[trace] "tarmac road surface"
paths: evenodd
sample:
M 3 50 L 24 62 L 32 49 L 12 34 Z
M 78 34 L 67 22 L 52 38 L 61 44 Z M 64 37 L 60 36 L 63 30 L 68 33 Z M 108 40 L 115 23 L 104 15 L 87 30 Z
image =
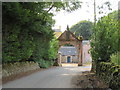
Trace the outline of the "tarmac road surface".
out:
M 76 67 L 78 66 L 74 67 L 69 66 L 63 67 L 57 67 L 48 69 L 34 73 L 28 76 L 23 77 L 19 79 L 12 81 L 2 85 L 2 88 L 72 88 L 71 81 L 71 80 L 74 76 L 79 74 L 83 72 L 84 71 L 89 71 L 91 69 L 91 65 L 87 65 L 89 66 L 82 66 Z

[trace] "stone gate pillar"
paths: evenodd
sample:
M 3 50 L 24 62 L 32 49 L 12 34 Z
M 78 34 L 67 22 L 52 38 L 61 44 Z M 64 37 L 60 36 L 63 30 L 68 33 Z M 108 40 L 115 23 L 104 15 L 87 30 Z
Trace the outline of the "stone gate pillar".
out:
M 58 62 L 61 67 L 61 52 L 58 52 Z
M 78 52 L 78 66 L 82 66 L 82 42 L 79 43 Z
M 81 65 L 83 65 L 83 46 L 81 42 Z

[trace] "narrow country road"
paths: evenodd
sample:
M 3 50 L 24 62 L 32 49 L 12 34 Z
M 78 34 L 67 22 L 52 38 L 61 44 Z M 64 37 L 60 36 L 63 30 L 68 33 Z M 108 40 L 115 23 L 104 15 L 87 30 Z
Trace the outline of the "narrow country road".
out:
M 71 81 L 74 76 L 79 74 L 84 71 L 89 71 L 91 67 L 92 66 L 84 66 L 76 67 L 72 67 L 68 66 L 70 67 L 58 67 L 47 69 L 43 71 L 37 72 L 25 77 L 21 78 L 20 79 L 9 82 L 3 85 L 2 88 L 72 88 Z

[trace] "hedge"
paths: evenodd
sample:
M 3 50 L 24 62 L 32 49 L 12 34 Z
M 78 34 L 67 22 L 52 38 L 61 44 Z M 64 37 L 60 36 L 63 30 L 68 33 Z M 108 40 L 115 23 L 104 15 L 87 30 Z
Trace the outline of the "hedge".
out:
M 96 73 L 106 84 L 108 84 L 110 88 L 115 89 L 113 88 L 119 89 L 120 87 L 120 66 L 118 65 L 116 65 L 110 62 L 99 62 L 98 64 L 97 62 L 97 66 L 96 70 L 97 68 Z

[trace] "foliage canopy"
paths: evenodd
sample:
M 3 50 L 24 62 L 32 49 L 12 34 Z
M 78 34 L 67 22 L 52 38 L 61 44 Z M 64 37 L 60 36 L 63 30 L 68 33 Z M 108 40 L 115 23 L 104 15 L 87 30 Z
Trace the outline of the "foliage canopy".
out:
M 93 23 L 89 21 L 83 20 L 85 21 L 81 21 L 71 27 L 70 30 L 71 31 L 74 33 L 75 33 L 76 36 L 81 36 L 79 35 L 83 36 L 83 39 L 88 40 L 89 40 L 92 34 Z
M 46 67 L 52 64 L 54 59 L 58 58 L 57 57 L 58 46 L 58 42 L 54 37 L 54 31 L 52 30 L 52 26 L 53 26 L 55 22 L 52 18 L 53 16 L 53 12 L 50 10 L 59 11 L 63 9 L 63 10 L 72 11 L 80 7 L 80 3 L 79 2 L 75 3 L 71 2 L 3 2 L 2 5 L 2 14 L 3 18 L 2 20 L 3 38 L 3 63 L 15 62 L 20 61 L 33 60 L 36 62 L 41 63 L 39 64 L 44 66 L 42 67 Z M 47 63 L 47 66 L 44 65 L 44 63 Z M 72 7 L 71 5 L 72 3 Z
M 118 24 L 118 11 L 115 11 L 111 13 L 106 16 L 102 17 L 97 23 L 94 30 L 94 33 L 91 40 L 91 48 L 92 46 L 91 51 L 92 59 L 96 61 L 97 60 L 106 61 L 110 61 L 110 56 L 114 53 L 116 53 L 120 51 L 119 45 L 120 43 L 119 25 Z

